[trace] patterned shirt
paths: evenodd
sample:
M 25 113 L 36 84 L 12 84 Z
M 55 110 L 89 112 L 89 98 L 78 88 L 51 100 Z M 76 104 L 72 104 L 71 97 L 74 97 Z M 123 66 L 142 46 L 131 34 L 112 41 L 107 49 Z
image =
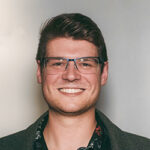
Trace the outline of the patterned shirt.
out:
M 109 145 L 110 145 L 109 142 L 105 129 L 102 125 L 101 127 L 99 122 L 97 122 L 97 124 L 92 136 L 91 141 L 90 139 L 89 143 L 87 147 L 81 147 L 76 150 L 110 150 Z M 43 132 L 48 120 L 48 114 L 47 117 L 46 115 L 44 119 L 43 117 L 43 120 L 39 123 L 36 133 L 35 139 L 33 145 L 34 143 L 33 147 L 34 145 L 34 150 L 48 150 L 48 149 L 45 142 L 43 134 Z

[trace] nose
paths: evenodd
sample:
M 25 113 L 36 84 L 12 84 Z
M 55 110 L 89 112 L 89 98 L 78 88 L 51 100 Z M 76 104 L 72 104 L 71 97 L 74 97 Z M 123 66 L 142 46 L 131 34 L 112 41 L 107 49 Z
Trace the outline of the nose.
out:
M 76 67 L 73 61 L 69 62 L 67 67 L 65 71 L 63 72 L 62 77 L 64 80 L 68 80 L 68 81 L 72 82 L 76 80 L 79 80 L 81 77 L 80 73 Z

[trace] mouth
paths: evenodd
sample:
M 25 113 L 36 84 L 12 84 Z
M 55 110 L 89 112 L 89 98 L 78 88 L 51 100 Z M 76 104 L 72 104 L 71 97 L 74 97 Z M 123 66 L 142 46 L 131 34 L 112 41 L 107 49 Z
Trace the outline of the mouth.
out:
M 85 89 L 68 89 L 62 88 L 58 90 L 65 93 L 78 93 L 83 91 Z
M 86 89 L 80 88 L 60 88 L 58 89 L 61 93 L 66 94 L 72 94 L 77 95 L 75 94 L 80 94 Z

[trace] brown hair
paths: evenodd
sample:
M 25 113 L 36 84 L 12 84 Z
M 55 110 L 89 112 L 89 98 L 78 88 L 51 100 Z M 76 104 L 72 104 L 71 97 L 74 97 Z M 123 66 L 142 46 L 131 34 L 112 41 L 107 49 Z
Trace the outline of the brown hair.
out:
M 104 39 L 100 30 L 96 24 L 88 17 L 78 13 L 71 13 L 69 14 L 62 14 L 55 17 L 54 17 L 46 22 L 43 27 L 40 34 L 40 38 L 39 42 L 38 49 L 36 57 L 37 60 L 42 60 L 46 55 L 46 48 L 47 42 L 54 39 L 58 37 L 70 37 L 75 40 L 84 40 L 88 41 L 92 43 L 97 47 L 99 56 L 101 60 L 106 61 L 107 61 L 107 53 L 105 44 Z M 40 61 L 41 63 L 43 62 L 41 61 Z

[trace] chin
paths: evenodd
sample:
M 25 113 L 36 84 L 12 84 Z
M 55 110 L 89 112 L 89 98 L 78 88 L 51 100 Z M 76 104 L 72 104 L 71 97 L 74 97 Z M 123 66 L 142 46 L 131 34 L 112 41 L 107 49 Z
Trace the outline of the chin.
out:
M 88 111 L 94 107 L 95 107 L 95 104 L 91 105 L 87 107 L 77 108 L 75 106 L 73 107 L 74 106 L 66 108 L 65 106 L 65 108 L 61 108 L 50 105 L 48 105 L 50 110 L 55 112 L 56 113 L 57 113 L 64 116 L 77 116 L 82 114 Z

